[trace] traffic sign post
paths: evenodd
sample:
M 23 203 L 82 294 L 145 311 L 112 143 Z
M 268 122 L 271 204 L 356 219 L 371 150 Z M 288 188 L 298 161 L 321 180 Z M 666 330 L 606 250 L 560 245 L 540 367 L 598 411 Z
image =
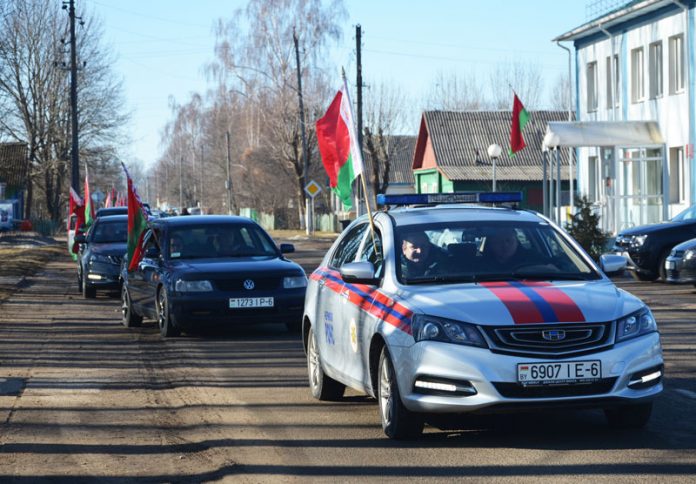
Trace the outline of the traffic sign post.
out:
M 306 216 L 306 230 L 307 235 L 313 234 L 314 230 L 314 199 L 322 190 L 321 186 L 313 180 L 310 180 L 304 188 L 306 194 L 309 196 L 310 200 L 307 201 Z

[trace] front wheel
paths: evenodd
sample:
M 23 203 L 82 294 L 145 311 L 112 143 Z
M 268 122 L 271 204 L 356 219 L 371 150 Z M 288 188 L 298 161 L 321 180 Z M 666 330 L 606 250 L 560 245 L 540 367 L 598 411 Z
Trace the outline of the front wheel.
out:
M 126 286 L 124 285 L 121 292 L 122 298 L 122 322 L 125 327 L 136 327 L 141 325 L 143 317 L 135 313 L 132 307 L 132 301 L 128 290 Z
M 157 299 L 157 312 L 159 329 L 162 337 L 175 337 L 180 335 L 180 330 L 173 325 L 171 316 L 169 310 L 168 300 L 166 290 L 165 288 L 160 288 Z
M 320 361 L 318 348 L 315 339 L 314 329 L 310 327 L 307 344 L 307 363 L 311 393 L 314 398 L 325 401 L 333 401 L 340 400 L 343 396 L 345 389 L 345 385 L 331 378 L 324 373 Z
M 642 428 L 646 425 L 650 418 L 652 411 L 653 404 L 651 402 L 635 405 L 626 405 L 604 409 L 605 416 L 610 426 L 623 429 L 638 429 Z
M 90 286 L 86 280 L 84 279 L 84 275 L 83 273 L 82 280 L 82 289 L 83 297 L 86 299 L 94 299 L 96 296 L 96 290 L 95 288 Z
M 382 350 L 379 361 L 378 396 L 380 414 L 383 431 L 389 438 L 400 439 L 415 438 L 422 434 L 424 423 L 423 416 L 410 411 L 403 405 L 393 365 L 386 345 Z

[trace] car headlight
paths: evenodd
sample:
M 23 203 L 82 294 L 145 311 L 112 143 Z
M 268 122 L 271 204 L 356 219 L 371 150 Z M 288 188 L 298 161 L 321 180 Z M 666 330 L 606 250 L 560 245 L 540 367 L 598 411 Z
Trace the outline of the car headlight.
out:
M 90 264 L 91 263 L 111 263 L 111 261 L 108 256 L 97 254 L 92 254 L 89 259 Z
M 631 240 L 631 246 L 634 247 L 641 247 L 645 242 L 647 238 L 647 235 L 641 235 L 639 236 L 633 236 Z
M 479 330 L 473 325 L 443 318 L 427 315 L 418 314 L 413 316 L 412 322 L 414 339 L 418 342 L 427 340 L 444 342 L 485 348 L 487 346 Z
M 692 250 L 686 250 L 684 254 L 684 259 L 687 260 L 694 259 L 692 258 L 696 257 L 696 251 Z
M 657 331 L 657 325 L 654 317 L 649 309 L 646 307 L 639 311 L 618 320 L 616 328 L 616 342 L 624 341 L 636 337 Z
M 283 288 L 287 289 L 307 287 L 307 278 L 303 275 L 301 276 L 289 276 L 283 278 Z
M 211 282 L 207 280 L 201 280 L 189 281 L 180 279 L 175 282 L 175 290 L 178 292 L 208 292 L 213 290 Z

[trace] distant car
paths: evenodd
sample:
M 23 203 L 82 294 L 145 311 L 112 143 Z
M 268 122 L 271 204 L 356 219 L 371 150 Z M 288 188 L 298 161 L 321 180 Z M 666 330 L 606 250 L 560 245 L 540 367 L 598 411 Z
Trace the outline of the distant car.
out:
M 671 283 L 677 283 L 681 284 L 690 283 L 696 285 L 696 237 L 675 246 L 670 253 L 665 262 L 666 280 Z
M 123 264 L 122 281 L 122 322 L 127 327 L 139 325 L 144 317 L 157 320 L 162 337 L 178 336 L 182 330 L 194 329 L 209 325 L 229 325 L 267 323 L 280 323 L 295 331 L 300 328 L 307 279 L 302 267 L 284 257 L 283 253 L 294 252 L 292 244 L 281 244 L 279 249 L 270 236 L 256 223 L 248 218 L 231 216 L 188 216 L 152 219 L 143 240 L 144 257 L 134 272 L 126 271 L 127 262 Z
M 126 215 L 111 215 L 97 218 L 86 234 L 77 234 L 74 239 L 81 244 L 78 260 L 78 282 L 79 288 L 85 298 L 94 298 L 98 290 L 118 290 L 120 286 L 120 271 L 121 261 L 127 249 L 127 236 L 128 232 Z
M 618 234 L 613 248 L 613 252 L 623 255 L 627 258 L 628 263 L 627 268 L 637 280 L 650 281 L 660 278 L 665 281 L 667 277 L 665 263 L 672 249 L 676 245 L 696 237 L 696 203 L 677 215 L 669 221 L 641 226 L 622 231 Z

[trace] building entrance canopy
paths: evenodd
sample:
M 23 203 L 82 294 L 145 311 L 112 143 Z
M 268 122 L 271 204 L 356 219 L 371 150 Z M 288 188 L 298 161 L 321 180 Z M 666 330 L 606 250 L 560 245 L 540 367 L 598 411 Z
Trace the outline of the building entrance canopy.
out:
M 658 123 L 654 121 L 601 121 L 591 122 L 548 122 L 543 144 L 544 150 L 565 147 L 585 147 L 598 149 L 602 180 L 600 193 L 596 204 L 599 211 L 602 228 L 615 234 L 622 229 L 667 219 L 669 198 L 669 176 L 664 143 Z M 579 169 L 583 165 L 579 164 L 578 176 L 586 180 L 585 187 L 591 182 L 592 171 L 588 165 L 584 165 L 584 170 Z
M 548 122 L 547 127 L 547 133 L 544 139 L 546 143 L 555 135 L 559 137 L 555 140 L 558 146 L 567 147 L 612 147 L 616 146 L 627 147 L 644 147 L 664 144 L 658 123 L 654 121 L 598 121 L 594 122 Z M 550 148 L 547 144 L 543 148 Z

